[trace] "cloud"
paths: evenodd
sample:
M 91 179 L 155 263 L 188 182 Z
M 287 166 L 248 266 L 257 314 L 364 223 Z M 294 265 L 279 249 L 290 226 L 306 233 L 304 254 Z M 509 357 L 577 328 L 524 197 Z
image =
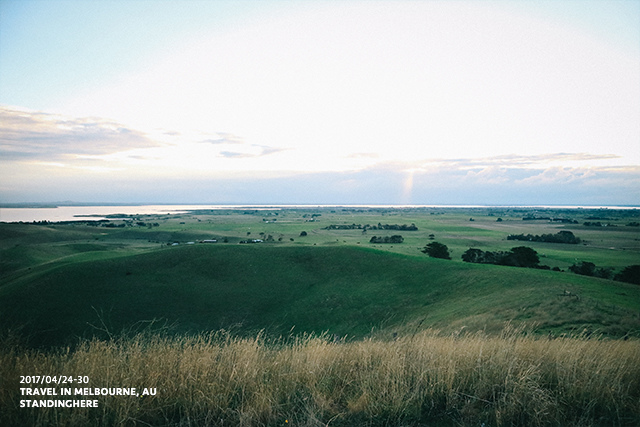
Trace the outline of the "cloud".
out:
M 216 146 L 242 146 L 235 150 L 223 150 L 219 151 L 218 156 L 223 158 L 232 159 L 240 159 L 257 158 L 284 151 L 286 149 L 264 145 L 254 144 L 247 144 L 243 137 L 231 133 L 221 132 L 217 133 L 218 138 L 209 138 L 198 142 L 208 144 Z
M 481 169 L 477 171 L 473 170 L 468 171 L 465 176 L 465 181 L 472 182 L 482 182 L 486 184 L 491 184 L 498 185 L 503 184 L 509 182 L 510 178 L 508 174 L 506 169 L 495 166 L 490 166 Z
M 537 174 L 518 181 L 522 184 L 549 185 L 556 184 L 564 184 L 591 177 L 595 175 L 594 171 L 590 169 L 556 167 L 552 167 L 541 171 Z
M 456 168 L 409 172 L 397 166 L 384 165 L 363 170 L 346 172 L 290 173 L 285 176 L 274 173 L 226 173 L 214 175 L 191 175 L 183 174 L 172 176 L 164 174 L 144 175 L 84 173 L 81 180 L 77 175 L 31 174 L 26 178 L 20 176 L 18 168 L 2 171 L 5 176 L 0 182 L 0 201 L 19 201 L 75 200 L 99 202 L 184 203 L 289 204 L 388 204 L 539 205 L 637 205 L 640 198 L 640 166 L 597 168 L 489 168 L 472 171 Z M 409 175 L 411 179 L 410 190 L 406 186 Z
M 245 142 L 243 138 L 235 135 L 231 133 L 218 133 L 219 138 L 212 138 L 200 141 L 203 143 L 207 143 L 215 145 L 226 144 L 230 144 L 234 145 L 239 144 L 244 144 Z
M 73 118 L 0 106 L 0 157 L 5 161 L 68 161 L 83 157 L 110 154 L 134 149 L 155 147 L 161 145 L 137 130 L 131 129 L 115 122 L 97 118 Z
M 357 153 L 353 153 L 347 156 L 347 158 L 356 159 L 375 159 L 380 157 L 381 156 L 377 153 L 367 152 L 361 152 Z
M 284 151 L 287 149 L 272 147 L 256 145 L 252 145 L 253 152 L 244 152 L 222 151 L 219 154 L 220 156 L 226 158 L 254 158 L 261 157 L 280 152 Z M 255 152 L 255 148 L 257 148 L 259 152 Z
M 264 156 L 284 151 L 286 151 L 286 149 L 282 148 L 263 146 L 259 146 L 262 150 L 262 152 L 257 156 Z
M 382 168 L 372 168 L 359 174 L 360 179 L 370 182 L 361 182 L 362 193 L 366 194 L 382 182 L 393 183 L 397 194 L 400 194 L 400 181 L 411 179 L 411 194 L 405 194 L 403 202 L 418 204 L 591 204 L 599 205 L 637 204 L 640 199 L 640 166 L 612 167 L 553 167 L 543 168 L 490 166 L 472 170 L 442 167 L 431 170 L 410 171 L 398 169 Z
M 238 135 L 221 132 L 203 133 L 151 134 L 108 120 L 93 118 L 73 118 L 0 106 L 0 200 L 26 201 L 74 199 L 83 201 L 180 202 L 389 204 L 633 204 L 640 200 L 640 166 L 626 163 L 628 159 L 609 153 L 564 152 L 529 155 L 516 154 L 461 158 L 415 158 L 408 160 L 384 160 L 385 156 L 374 151 L 354 150 L 351 155 L 342 152 L 329 156 L 322 156 L 313 151 L 280 147 L 275 137 L 274 144 L 250 143 Z
M 534 168 L 547 167 L 548 165 L 560 163 L 559 164 L 589 162 L 598 162 L 619 159 L 623 157 L 613 154 L 568 153 L 547 153 L 538 155 L 521 155 L 513 154 L 488 157 L 472 158 L 436 159 L 428 159 L 423 161 L 422 165 L 428 165 L 439 164 L 448 168 L 469 169 L 500 168 Z
M 219 153 L 221 157 L 228 158 L 243 158 L 254 157 L 256 156 L 252 154 L 237 152 L 223 151 Z
M 474 180 L 481 180 L 496 184 L 506 181 L 532 179 L 546 170 L 545 175 L 540 175 L 540 179 L 547 177 L 555 171 L 555 176 L 560 176 L 562 170 L 604 170 L 601 168 L 623 168 L 628 166 L 628 159 L 614 154 L 568 153 L 548 153 L 539 155 L 515 155 L 517 154 L 475 158 L 454 158 L 450 159 L 442 158 L 418 159 L 411 161 L 386 161 L 370 164 L 361 169 L 428 175 L 432 176 L 439 175 L 448 176 L 454 173 L 459 179 Z
M 354 191 L 354 199 L 377 192 L 378 200 L 362 203 L 392 203 L 384 199 L 403 204 L 597 204 L 636 204 L 640 197 L 640 166 L 633 165 L 621 166 L 592 166 L 591 161 L 612 157 L 579 153 L 558 153 L 539 156 L 501 156 L 497 158 L 473 159 L 440 159 L 416 162 L 386 162 L 346 175 L 342 175 L 344 182 L 357 182 L 359 191 Z M 584 166 L 549 166 L 550 160 L 565 160 L 570 159 L 584 161 Z M 507 157 L 514 159 L 513 163 L 504 162 Z M 340 187 L 340 191 L 345 191 L 347 187 Z

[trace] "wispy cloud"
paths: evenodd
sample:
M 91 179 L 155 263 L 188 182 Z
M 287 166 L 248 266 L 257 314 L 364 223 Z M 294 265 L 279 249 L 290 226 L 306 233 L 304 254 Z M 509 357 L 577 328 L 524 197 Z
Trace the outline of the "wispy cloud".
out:
M 360 152 L 356 153 L 353 153 L 347 156 L 347 158 L 356 159 L 376 159 L 380 157 L 381 156 L 377 153 L 369 152 Z
M 355 199 L 361 195 L 369 198 L 365 203 L 384 203 L 385 199 L 400 203 L 431 204 L 637 204 L 640 199 L 640 166 L 602 167 L 540 167 L 534 168 L 514 166 L 508 167 L 490 166 L 473 169 L 441 165 L 428 169 L 408 169 L 399 164 L 385 164 L 352 173 L 340 175 L 340 182 L 357 183 L 357 190 L 351 194 Z M 349 187 L 336 183 L 336 194 L 346 193 Z M 327 183 L 337 180 L 337 176 L 330 179 L 326 174 Z M 406 190 L 410 182 L 410 191 Z
M 261 153 L 257 156 L 264 156 L 277 153 L 280 152 L 288 150 L 284 148 L 283 148 L 264 146 L 259 146 L 261 149 Z
M 274 147 L 265 146 L 257 145 L 253 145 L 249 147 L 251 151 L 242 152 L 228 151 L 222 151 L 218 154 L 222 157 L 227 158 L 254 158 L 261 157 L 280 152 L 286 151 L 286 149 Z
M 140 148 L 147 148 L 161 145 L 137 130 L 131 129 L 116 122 L 95 118 L 70 118 L 39 112 L 33 112 L 7 107 L 0 107 L 0 158 L 4 161 L 68 161 L 83 157 L 110 154 Z
M 234 145 L 239 144 L 244 144 L 245 142 L 243 138 L 238 136 L 231 133 L 218 133 L 218 138 L 211 138 L 203 140 L 200 142 L 217 145 L 228 144 Z
M 235 149 L 221 149 L 218 153 L 218 157 L 230 159 L 243 159 L 256 158 L 273 154 L 278 152 L 285 151 L 285 149 L 271 146 L 255 144 L 248 144 L 243 137 L 231 133 L 219 132 L 217 134 L 217 138 L 210 138 L 199 141 L 201 143 L 227 148 L 229 145 Z
M 162 200 L 161 191 L 168 188 L 192 201 L 216 201 L 209 198 L 218 193 L 220 200 L 243 203 L 376 203 L 453 204 L 633 204 L 640 200 L 640 165 L 624 164 L 625 158 L 609 153 L 565 152 L 530 155 L 518 154 L 462 158 L 417 158 L 409 160 L 385 160 L 385 156 L 374 151 L 354 151 L 352 155 L 314 156 L 314 152 L 280 147 L 276 138 L 272 144 L 227 133 L 176 133 L 150 134 L 112 121 L 95 118 L 73 118 L 0 106 L 0 197 L 18 200 L 68 199 L 67 192 L 71 192 L 84 200 L 91 200 L 93 189 L 100 188 L 102 200 L 145 201 L 145 192 L 127 193 L 126 199 L 120 199 L 116 190 L 137 186 Z M 219 193 L 220 183 L 224 183 L 225 193 Z M 261 188 L 259 193 L 252 191 L 252 187 Z
M 349 156 L 355 166 L 356 161 L 362 161 L 361 166 L 351 170 L 377 171 L 383 173 L 393 173 L 431 176 L 437 179 L 438 175 L 445 176 L 455 175 L 458 179 L 485 180 L 489 182 L 498 183 L 505 181 L 521 180 L 538 174 L 542 171 L 552 168 L 561 169 L 566 168 L 578 170 L 603 170 L 601 168 L 626 167 L 621 157 L 613 154 L 567 153 L 549 153 L 540 155 L 506 155 L 476 158 L 425 158 L 408 161 L 398 160 L 382 160 L 378 157 L 372 155 L 362 156 L 358 154 Z
M 487 167 L 491 166 L 506 167 L 534 167 L 551 163 L 566 162 L 585 162 L 599 160 L 604 160 L 620 158 L 620 156 L 613 154 L 568 153 L 548 153 L 548 154 L 525 156 L 527 155 L 507 155 L 484 158 L 472 159 L 465 159 L 459 160 L 458 166 L 463 167 Z
M 418 168 L 431 169 L 435 166 L 440 166 L 448 168 L 465 169 L 505 168 L 509 169 L 516 168 L 532 168 L 549 167 L 550 165 L 575 164 L 595 162 L 617 159 L 621 159 L 621 156 L 613 154 L 568 153 L 548 153 L 539 155 L 520 155 L 514 154 L 488 157 L 470 158 L 436 159 L 427 159 L 419 161 L 411 162 L 411 168 Z
M 255 157 L 255 155 L 247 153 L 235 152 L 225 151 L 223 151 L 219 153 L 220 156 L 226 158 L 242 158 Z

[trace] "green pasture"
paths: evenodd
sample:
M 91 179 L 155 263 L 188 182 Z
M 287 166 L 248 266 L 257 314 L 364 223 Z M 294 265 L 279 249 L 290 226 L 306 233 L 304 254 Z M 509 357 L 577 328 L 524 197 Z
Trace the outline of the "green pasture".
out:
M 585 260 L 618 272 L 627 265 L 640 264 L 639 228 L 626 225 L 638 218 L 639 212 L 545 211 L 501 209 L 394 209 L 312 208 L 210 211 L 109 220 L 113 227 L 104 227 L 100 223 L 0 224 L 0 320 L 2 328 L 20 330 L 36 344 L 67 343 L 83 336 L 113 334 L 161 326 L 180 333 L 225 329 L 244 335 L 263 329 L 274 335 L 320 332 L 353 337 L 414 333 L 429 326 L 447 331 L 468 330 L 499 331 L 506 322 L 528 323 L 540 333 L 559 334 L 586 330 L 614 337 L 640 334 L 640 286 L 581 276 L 566 271 L 573 263 Z M 470 247 L 494 251 L 507 251 L 516 246 L 529 246 L 538 252 L 542 264 L 562 268 L 562 272 L 463 263 L 460 256 Z M 506 240 L 508 234 L 551 234 L 568 229 L 584 241 L 578 245 Z M 325 229 L 330 225 L 416 224 L 418 231 L 357 229 L 341 230 Z M 419 250 L 433 240 L 449 247 L 452 260 L 431 259 Z M 523 221 L 523 216 L 565 215 L 578 221 L 578 225 L 542 220 Z M 402 244 L 370 244 L 371 236 L 403 235 Z M 588 218 L 608 216 L 607 226 L 589 227 L 582 225 Z M 239 244 L 245 239 L 262 239 L 262 244 Z M 198 243 L 206 239 L 217 239 L 215 244 Z

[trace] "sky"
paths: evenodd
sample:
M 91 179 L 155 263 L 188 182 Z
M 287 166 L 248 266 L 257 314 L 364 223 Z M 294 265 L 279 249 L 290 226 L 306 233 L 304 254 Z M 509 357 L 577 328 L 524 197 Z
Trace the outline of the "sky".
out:
M 108 0 L 0 0 L 0 203 L 69 201 L 88 202 L 297 204 L 640 205 L 640 0 L 496 1 L 483 0 L 343 1 Z

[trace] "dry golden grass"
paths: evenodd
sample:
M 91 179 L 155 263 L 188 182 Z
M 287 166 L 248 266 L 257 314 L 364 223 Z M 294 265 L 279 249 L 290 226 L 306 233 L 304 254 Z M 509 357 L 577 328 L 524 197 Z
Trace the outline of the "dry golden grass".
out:
M 0 424 L 74 426 L 97 425 L 217 425 L 262 426 L 380 425 L 559 426 L 589 426 L 640 425 L 640 341 L 588 339 L 584 337 L 549 339 L 525 334 L 521 331 L 507 330 L 499 336 L 477 334 L 444 336 L 434 331 L 428 331 L 390 341 L 372 340 L 336 343 L 324 336 L 269 340 L 261 336 L 252 339 L 236 338 L 222 333 L 185 338 L 139 336 L 111 341 L 90 341 L 73 350 L 53 352 L 30 351 L 6 344 L 0 352 L 1 406 Z M 98 397 L 100 408 L 20 408 L 19 375 L 85 375 L 90 377 L 90 387 L 118 387 L 157 388 L 157 395 L 138 398 L 120 396 Z

